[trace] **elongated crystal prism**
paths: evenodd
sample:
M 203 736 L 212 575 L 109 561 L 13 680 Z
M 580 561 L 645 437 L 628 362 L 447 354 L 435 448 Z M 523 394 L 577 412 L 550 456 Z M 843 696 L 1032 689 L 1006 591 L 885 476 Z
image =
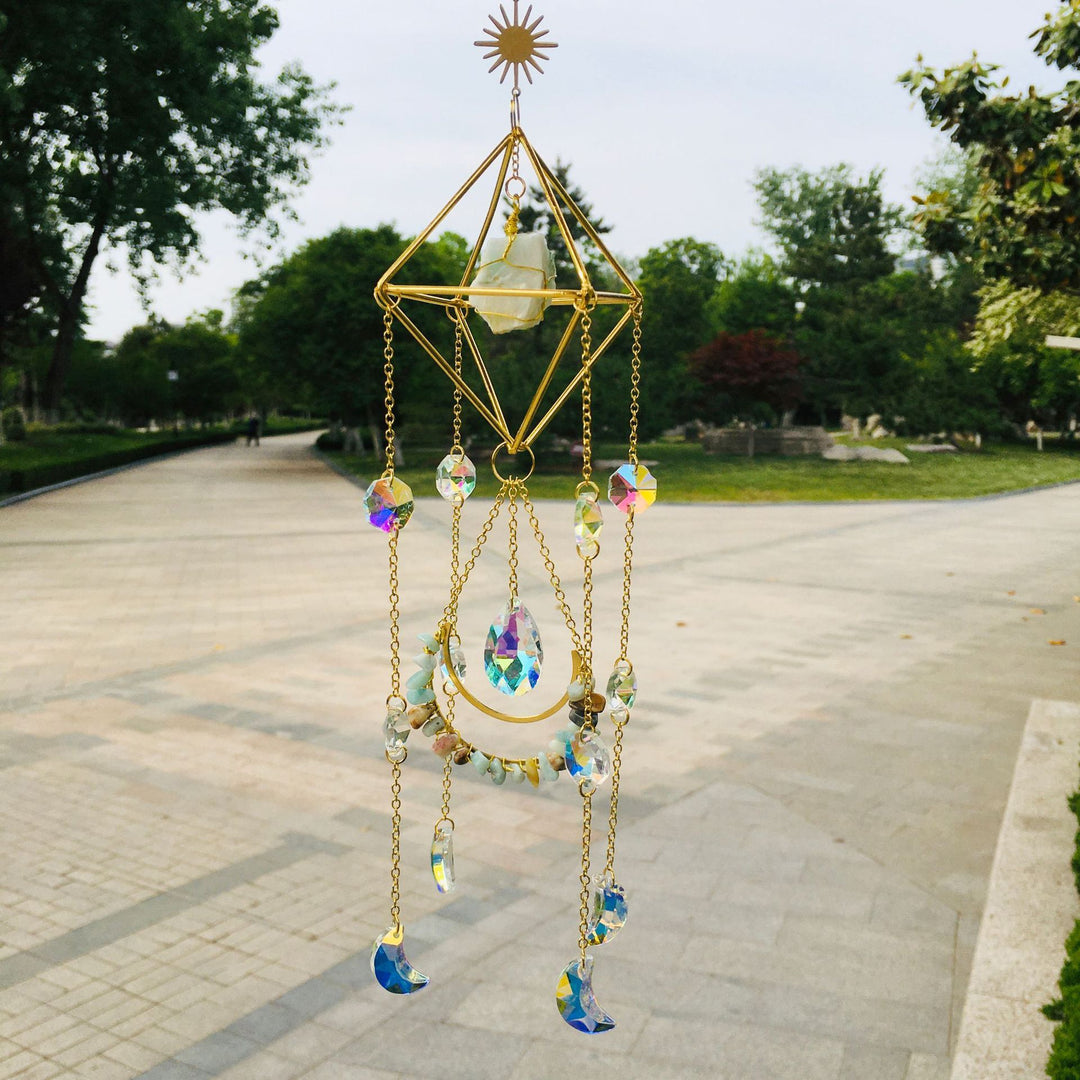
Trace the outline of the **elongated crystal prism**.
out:
M 499 691 L 510 696 L 525 694 L 534 687 L 539 677 L 543 658 L 543 650 L 536 622 L 527 608 L 516 597 L 511 599 L 489 629 L 484 652 L 484 668 L 489 681 Z
M 431 849 L 431 869 L 439 893 L 446 893 L 453 890 L 455 884 L 453 838 L 453 825 L 448 821 L 440 821 L 437 825 Z
M 607 697 L 613 701 L 618 698 L 627 708 L 631 708 L 634 704 L 638 687 L 636 676 L 632 667 L 624 661 L 620 661 L 613 670 L 607 684 Z
M 574 527 L 575 539 L 578 546 L 598 542 L 603 526 L 603 517 L 595 492 L 586 492 L 576 500 L 574 512 Z

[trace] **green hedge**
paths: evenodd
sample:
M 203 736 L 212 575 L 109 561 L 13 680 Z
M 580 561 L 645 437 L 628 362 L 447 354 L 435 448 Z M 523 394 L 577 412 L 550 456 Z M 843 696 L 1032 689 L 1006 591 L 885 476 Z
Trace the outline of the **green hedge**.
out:
M 0 496 L 18 494 L 57 484 L 72 479 L 176 451 L 235 441 L 235 432 L 218 432 L 151 441 L 145 445 L 95 455 L 73 460 L 0 471 Z
M 1043 1008 L 1043 1013 L 1050 1019 L 1058 1022 L 1054 1035 L 1053 1045 L 1046 1072 L 1050 1080 L 1080 1080 L 1080 920 L 1077 920 L 1065 943 L 1066 957 L 1059 979 L 1060 997 Z M 1071 863 L 1078 892 L 1080 892 L 1080 829 L 1076 834 L 1076 847 Z M 1068 806 L 1080 820 L 1080 789 L 1069 797 Z

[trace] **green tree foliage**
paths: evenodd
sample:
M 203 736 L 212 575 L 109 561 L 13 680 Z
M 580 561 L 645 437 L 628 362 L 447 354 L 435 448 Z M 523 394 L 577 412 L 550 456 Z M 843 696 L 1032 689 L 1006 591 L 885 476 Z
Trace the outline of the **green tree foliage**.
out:
M 172 388 L 172 404 L 185 418 L 205 423 L 230 415 L 242 403 L 241 386 L 235 355 L 235 339 L 222 330 L 222 312 L 212 311 L 203 317 L 191 319 L 184 326 L 167 328 L 157 336 L 152 347 L 157 370 L 164 368 Z
M 773 258 L 761 252 L 749 251 L 718 286 L 706 305 L 706 317 L 712 332 L 739 334 L 752 330 L 763 330 L 785 339 L 793 333 L 796 320 L 796 293 Z
M 929 247 L 969 259 L 985 279 L 1006 279 L 1021 287 L 1032 286 L 1048 291 L 1080 291 L 1080 130 L 1075 122 L 1080 102 L 1080 80 L 1074 76 L 1058 91 L 1039 94 L 1033 86 L 1023 93 L 1006 93 L 1008 78 L 997 81 L 998 66 L 972 59 L 939 72 L 921 62 L 899 79 L 922 104 L 927 119 L 975 162 L 979 182 L 975 192 L 933 186 L 922 199 L 918 222 Z M 1073 73 L 1080 67 L 1080 2 L 1070 0 L 1059 7 L 1034 34 L 1036 54 L 1051 68 Z
M 802 358 L 783 341 L 761 330 L 749 330 L 738 334 L 723 332 L 689 356 L 689 373 L 700 385 L 710 418 L 725 421 L 733 417 L 748 420 L 776 419 L 778 414 L 795 407 L 800 400 L 799 369 Z
M 261 380 L 263 394 L 275 397 L 277 404 L 304 401 L 320 414 L 343 420 L 349 427 L 364 421 L 375 428 L 382 422 L 383 382 L 383 314 L 373 298 L 374 285 L 407 243 L 390 225 L 371 229 L 341 229 L 306 244 L 257 281 L 245 286 L 238 321 L 240 353 L 249 378 Z M 421 422 L 436 414 L 449 430 L 450 383 L 400 328 L 395 336 L 396 379 L 402 410 L 398 420 Z M 463 238 L 445 233 L 437 241 L 427 243 L 403 269 L 399 280 L 417 283 L 460 281 L 467 255 Z M 440 310 L 429 305 L 413 305 L 409 313 L 423 330 L 445 347 L 450 324 Z
M 258 81 L 255 51 L 271 37 L 279 24 L 274 9 L 256 0 L 116 0 L 88 3 L 77 0 L 37 0 L 5 4 L 0 48 L 0 219 L 30 246 L 29 260 L 57 317 L 55 343 L 47 380 L 46 404 L 57 409 L 69 367 L 91 270 L 104 245 L 127 249 L 133 271 L 144 278 L 147 265 L 187 262 L 200 245 L 195 214 L 220 208 L 235 216 L 245 231 L 267 223 L 307 175 L 307 152 L 323 143 L 322 126 L 336 114 L 325 94 L 299 67 L 286 67 L 271 84 Z
M 113 351 L 110 384 L 113 394 L 105 415 L 115 415 L 128 426 L 141 427 L 155 419 L 160 420 L 172 419 L 175 415 L 174 401 L 166 363 L 153 346 L 167 327 L 162 323 L 151 323 L 134 327 L 127 332 Z
M 650 408 L 643 410 L 642 421 L 648 435 L 696 417 L 701 410 L 695 396 L 695 384 L 688 376 L 688 356 L 714 336 L 708 315 L 708 307 L 719 286 L 719 276 L 724 267 L 723 255 L 717 246 L 688 237 L 670 241 L 659 247 L 650 249 L 641 260 L 638 284 L 643 294 L 645 307 L 643 334 L 644 373 L 643 384 L 647 389 Z

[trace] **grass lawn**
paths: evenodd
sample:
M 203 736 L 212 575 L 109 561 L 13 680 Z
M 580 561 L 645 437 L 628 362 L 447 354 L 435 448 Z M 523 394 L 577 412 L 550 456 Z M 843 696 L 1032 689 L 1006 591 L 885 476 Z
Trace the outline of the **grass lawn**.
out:
M 114 433 L 89 433 L 31 427 L 26 440 L 15 442 L 9 441 L 0 446 L 0 469 L 20 470 L 45 465 L 52 465 L 99 457 L 116 452 L 143 447 L 153 443 L 176 439 L 171 431 L 148 433 L 119 429 Z
M 673 502 L 704 501 L 766 502 L 799 500 L 816 501 L 880 499 L 940 499 L 977 496 L 1080 479 L 1080 449 L 1061 449 L 1050 446 L 1041 454 L 1029 445 L 991 445 L 980 451 L 931 454 L 911 453 L 909 466 L 865 461 L 833 462 L 818 458 L 744 457 L 705 454 L 699 444 L 643 444 L 638 457 L 653 461 L 660 499 Z M 571 498 L 578 478 L 568 464 L 538 467 L 528 484 L 531 496 L 541 498 Z M 444 451 L 418 449 L 406 452 L 407 467 L 397 471 L 399 476 L 419 495 L 435 494 L 433 478 L 435 468 Z M 381 472 L 381 464 L 372 457 L 333 453 L 326 455 L 356 476 L 368 481 Z M 491 497 L 497 488 L 485 457 L 474 456 L 478 474 L 477 493 Z M 600 445 L 594 453 L 594 460 L 620 460 L 626 449 L 613 445 Z M 874 440 L 873 445 L 904 448 L 905 439 Z M 602 490 L 609 468 L 595 468 Z

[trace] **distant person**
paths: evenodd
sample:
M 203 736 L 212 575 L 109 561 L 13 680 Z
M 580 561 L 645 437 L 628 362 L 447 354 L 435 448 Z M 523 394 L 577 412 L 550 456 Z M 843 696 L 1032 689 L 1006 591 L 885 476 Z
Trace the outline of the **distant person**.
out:
M 250 447 L 253 441 L 256 446 L 260 446 L 260 421 L 258 416 L 253 416 L 249 418 L 247 426 L 246 445 Z

